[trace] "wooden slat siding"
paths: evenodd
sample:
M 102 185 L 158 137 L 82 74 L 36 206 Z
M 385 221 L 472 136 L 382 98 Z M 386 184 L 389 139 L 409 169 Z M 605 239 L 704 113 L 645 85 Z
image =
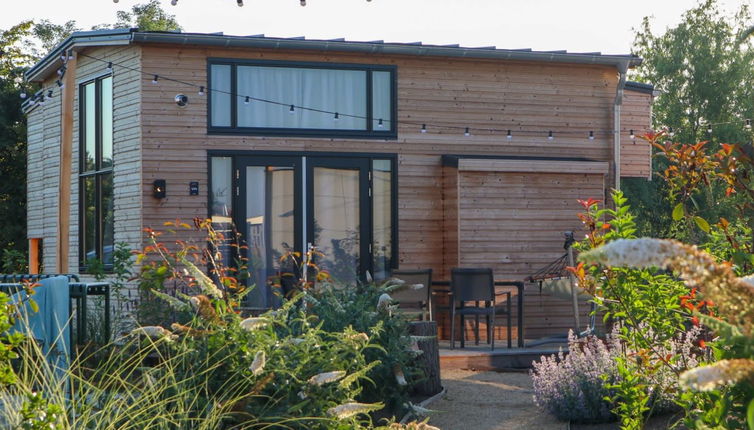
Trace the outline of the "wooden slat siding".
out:
M 515 172 L 538 173 L 572 173 L 595 174 L 607 174 L 609 171 L 609 163 L 603 162 L 568 161 L 570 162 L 550 160 L 506 160 L 484 159 L 459 159 L 458 171 L 493 172 Z
M 125 242 L 133 249 L 142 247 L 141 191 L 141 167 L 140 84 L 141 74 L 115 66 L 113 74 L 113 132 L 114 186 L 114 243 Z M 74 101 L 74 132 L 72 180 L 71 227 L 69 264 L 72 271 L 78 272 L 79 264 L 79 214 L 79 185 L 78 181 L 80 149 L 79 106 L 78 84 L 103 75 L 107 64 L 84 56 L 78 56 L 76 95 Z M 89 50 L 84 53 L 100 58 L 107 58 L 115 63 L 125 64 L 135 68 L 139 67 L 141 51 L 140 47 L 109 47 Z
M 44 190 L 46 186 L 44 178 L 45 171 L 44 160 L 44 108 L 37 107 L 27 114 L 27 195 L 27 238 L 44 238 L 44 226 L 45 222 L 44 211 Z
M 600 137 L 591 142 L 585 137 L 557 135 L 573 128 L 609 130 L 616 82 L 615 70 L 609 67 L 497 61 L 374 55 L 369 57 L 345 53 L 288 52 L 145 46 L 143 50 L 142 105 L 144 170 L 143 183 L 144 225 L 158 227 L 166 220 L 206 215 L 207 170 L 206 151 L 210 149 L 363 152 L 398 153 L 400 267 L 430 267 L 440 276 L 444 276 L 443 251 L 437 247 L 443 243 L 442 182 L 440 155 L 448 153 L 585 157 L 607 161 L 611 158 L 609 138 Z M 196 89 L 162 80 L 156 85 L 151 84 L 151 74 L 155 73 L 206 86 L 206 57 L 251 58 L 398 65 L 398 119 L 419 124 L 428 123 L 429 133 L 421 134 L 417 125 L 400 125 L 398 141 L 206 135 L 206 97 L 196 95 Z M 151 197 L 151 182 L 158 178 L 167 180 L 167 198 L 158 202 Z M 508 142 L 504 136 L 475 132 L 473 127 L 512 128 L 515 138 Z M 466 138 L 460 131 L 432 130 L 431 124 L 471 126 L 473 136 Z M 545 136 L 515 135 L 521 129 L 552 129 L 557 138 L 549 142 Z M 189 96 L 189 105 L 182 110 L 171 101 L 179 92 Z M 187 186 L 192 179 L 200 182 L 200 196 L 188 196 Z
M 45 93 L 45 106 L 41 107 L 41 111 L 44 117 L 43 122 L 43 129 L 44 140 L 42 152 L 42 175 L 44 187 L 42 191 L 43 212 L 43 269 L 47 274 L 56 272 L 58 215 L 58 205 L 60 157 L 60 149 L 59 145 L 61 132 L 60 116 L 61 112 L 61 97 L 55 83 L 55 79 L 51 78 L 44 82 L 44 88 L 53 88 L 54 94 L 53 98 L 47 98 Z
M 459 218 L 459 182 L 457 169 L 449 166 L 442 167 L 443 181 L 443 225 L 444 263 L 439 279 L 450 279 L 450 270 L 454 267 L 458 267 L 460 263 L 459 248 L 460 229 Z
M 490 171 L 490 160 L 481 160 L 475 165 L 472 160 L 459 160 L 460 253 L 461 265 L 467 267 L 492 267 L 498 279 L 522 279 L 555 260 L 564 253 L 562 231 L 581 232 L 581 225 L 576 215 L 582 209 L 576 199 L 599 198 L 604 194 L 605 168 L 581 163 L 580 169 L 596 173 L 567 173 L 580 170 L 566 162 L 547 161 L 551 173 L 542 172 L 544 165 L 538 161 L 519 161 L 516 168 L 505 160 L 496 160 L 501 171 Z M 526 337 L 537 337 L 562 333 L 573 325 L 569 302 L 539 295 L 538 291 L 526 291 L 525 308 Z M 470 171 L 476 165 L 482 171 Z M 514 172 L 504 171 L 510 167 Z
M 647 93 L 625 90 L 621 112 L 621 128 L 625 130 L 635 130 L 636 140 L 631 140 L 627 131 L 621 135 L 621 177 L 636 177 L 651 178 L 651 146 L 644 140 L 639 137 L 651 129 L 651 111 L 652 95 Z
M 129 84 L 136 94 L 123 95 L 127 87 L 121 77 L 126 71 L 116 69 L 116 242 L 129 234 L 128 241 L 138 242 L 142 225 L 160 228 L 165 220 L 207 216 L 207 149 L 360 152 L 398 153 L 400 261 L 401 268 L 433 268 L 438 277 L 446 277 L 447 221 L 443 215 L 443 178 L 440 156 L 448 153 L 465 154 L 582 157 L 609 162 L 611 158 L 611 139 L 601 135 L 592 141 L 580 136 L 567 136 L 559 133 L 574 130 L 607 130 L 611 128 L 613 99 L 616 85 L 615 71 L 612 67 L 442 58 L 418 58 L 395 56 L 260 50 L 222 49 L 146 45 L 142 47 L 110 48 L 93 48 L 88 53 L 117 62 L 132 55 L 131 66 L 138 67 L 141 60 L 145 74 L 156 73 L 206 86 L 206 57 L 228 57 L 377 64 L 394 64 L 398 66 L 399 119 L 429 126 L 429 133 L 421 134 L 417 125 L 400 125 L 398 139 L 394 141 L 206 135 L 206 96 L 197 96 L 196 89 L 163 80 L 157 85 L 151 85 L 151 76 L 130 75 Z M 158 201 L 151 197 L 151 182 L 158 178 L 167 180 L 168 198 Z M 432 123 L 472 128 L 473 137 L 465 138 L 459 131 L 432 130 Z M 480 131 L 474 127 L 511 128 L 514 140 Z M 530 129 L 553 130 L 556 140 L 548 141 L 545 134 L 537 136 L 517 132 Z M 188 94 L 190 101 L 186 108 L 178 109 L 172 100 L 177 93 Z M 117 149 L 140 138 L 144 149 L 122 153 Z M 200 181 L 200 196 L 188 196 L 188 181 Z M 531 225 L 525 219 L 510 235 L 523 235 Z M 560 196 L 564 191 L 542 188 L 542 195 Z M 119 112 L 117 104 L 121 101 L 132 108 Z M 71 240 L 78 246 L 78 225 Z M 530 237 L 547 238 L 530 229 Z M 127 188 L 137 180 L 136 191 Z M 93 70 L 104 65 L 95 61 Z M 537 248 L 532 248 L 532 255 L 541 251 Z M 479 220 L 480 229 L 487 221 Z M 512 199 L 517 191 L 509 190 Z

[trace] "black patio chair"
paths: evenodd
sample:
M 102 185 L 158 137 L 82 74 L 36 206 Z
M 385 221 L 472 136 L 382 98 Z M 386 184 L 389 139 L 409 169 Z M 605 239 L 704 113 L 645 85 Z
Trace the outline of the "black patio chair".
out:
M 432 273 L 432 269 L 424 269 L 420 270 L 394 270 L 391 277 L 405 281 L 407 286 L 391 293 L 392 299 L 399 303 L 398 311 L 405 315 L 417 315 L 421 317 L 421 320 L 433 320 L 433 313 L 431 301 L 431 293 Z
M 455 316 L 460 315 L 461 335 L 461 348 L 465 347 L 465 316 L 470 315 L 475 316 L 476 324 L 475 329 L 476 345 L 479 341 L 479 316 L 485 316 L 487 325 L 487 339 L 494 351 L 494 329 L 496 316 L 504 313 L 507 317 L 507 337 L 508 348 L 512 348 L 511 299 L 511 292 L 507 291 L 499 293 L 495 292 L 493 272 L 491 268 L 452 268 L 451 274 L 450 312 L 451 316 L 451 349 L 455 348 Z M 496 298 L 500 295 L 507 295 L 506 308 L 499 308 L 496 304 Z M 479 305 L 482 301 L 484 306 Z

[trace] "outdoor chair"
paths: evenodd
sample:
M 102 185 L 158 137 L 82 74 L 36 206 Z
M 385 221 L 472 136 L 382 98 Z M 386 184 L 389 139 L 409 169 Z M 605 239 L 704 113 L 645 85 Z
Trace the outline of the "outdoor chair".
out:
M 507 318 L 507 338 L 508 348 L 512 348 L 511 299 L 511 291 L 495 293 L 493 271 L 489 268 L 452 268 L 451 273 L 450 311 L 451 321 L 451 350 L 455 347 L 456 314 L 460 316 L 461 336 L 461 348 L 465 347 L 465 319 L 467 315 L 474 316 L 476 321 L 475 331 L 476 345 L 479 341 L 479 316 L 485 316 L 487 325 L 487 339 L 494 351 L 494 330 L 496 315 L 505 314 Z M 496 304 L 496 297 L 500 295 L 507 295 L 506 308 L 499 308 Z
M 416 315 L 423 320 L 433 320 L 433 314 L 431 298 L 432 269 L 424 269 L 422 270 L 396 270 L 392 272 L 392 277 L 405 281 L 407 286 L 391 293 L 393 299 L 399 303 L 399 312 L 408 316 Z M 418 285 L 422 286 L 420 289 Z

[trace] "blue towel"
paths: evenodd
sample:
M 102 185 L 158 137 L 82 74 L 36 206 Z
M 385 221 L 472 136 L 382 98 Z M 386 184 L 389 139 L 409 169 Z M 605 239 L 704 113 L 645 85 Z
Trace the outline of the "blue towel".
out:
M 28 302 L 20 309 L 20 313 L 25 316 L 21 318 L 11 330 L 21 332 L 25 334 L 29 331 L 34 338 L 41 346 L 49 363 L 54 367 L 56 373 L 61 376 L 68 370 L 70 350 L 69 303 L 70 299 L 68 278 L 64 276 L 58 276 L 41 280 L 38 286 L 34 288 L 35 294 L 31 297 L 37 304 L 39 308 L 38 312 L 33 312 Z M 13 301 L 17 303 L 27 298 L 26 292 L 19 292 L 13 296 Z M 25 329 L 21 325 L 24 319 L 28 320 L 29 328 Z

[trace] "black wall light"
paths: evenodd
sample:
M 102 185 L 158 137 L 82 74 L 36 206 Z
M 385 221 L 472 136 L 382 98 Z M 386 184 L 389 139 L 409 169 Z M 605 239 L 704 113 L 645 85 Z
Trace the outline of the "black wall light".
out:
M 158 179 L 153 182 L 153 196 L 158 199 L 161 199 L 166 197 L 166 181 L 163 179 Z

